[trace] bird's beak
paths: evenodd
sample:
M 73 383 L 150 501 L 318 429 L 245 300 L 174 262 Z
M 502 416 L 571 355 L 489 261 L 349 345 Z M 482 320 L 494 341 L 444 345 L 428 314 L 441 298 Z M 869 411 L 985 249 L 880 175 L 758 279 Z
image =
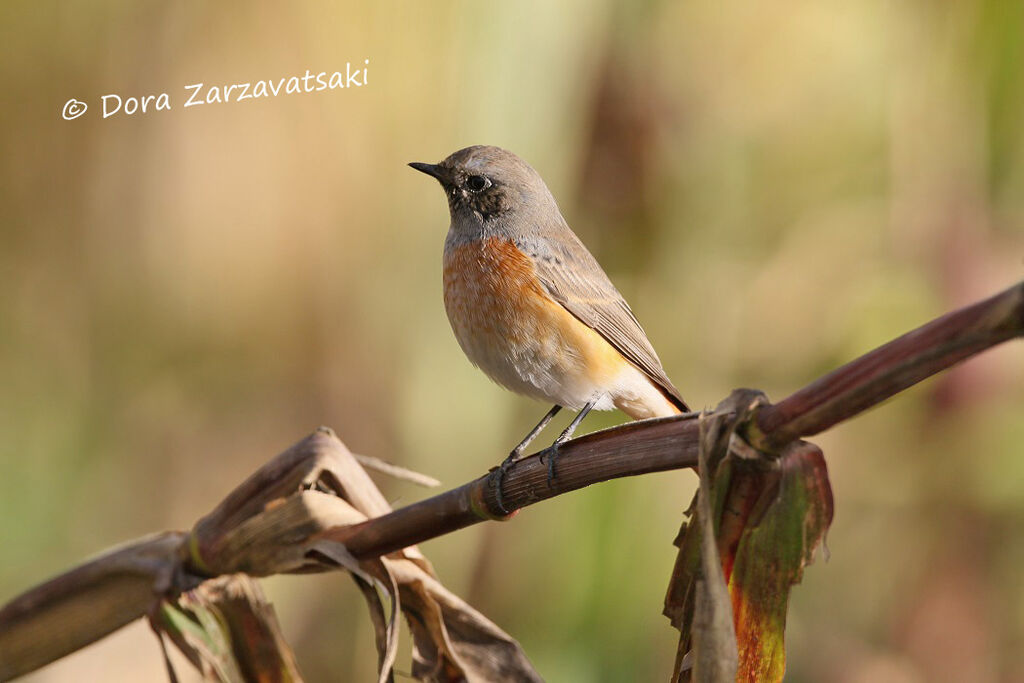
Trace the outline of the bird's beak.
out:
M 443 182 L 442 177 L 442 170 L 437 164 L 433 164 L 418 162 L 412 162 L 407 164 L 414 169 L 433 177 L 439 181 Z

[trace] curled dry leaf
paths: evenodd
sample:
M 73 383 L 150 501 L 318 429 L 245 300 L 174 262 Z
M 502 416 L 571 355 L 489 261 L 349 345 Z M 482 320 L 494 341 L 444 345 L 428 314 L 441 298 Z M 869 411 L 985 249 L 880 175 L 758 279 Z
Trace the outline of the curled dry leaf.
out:
M 199 572 L 211 575 L 244 572 L 254 576 L 326 570 L 322 564 L 307 556 L 309 539 L 326 529 L 351 525 L 390 511 L 388 504 L 367 474 L 330 430 L 321 428 L 263 466 L 224 499 L 220 505 L 195 525 L 190 542 L 189 563 Z
M 307 556 L 322 561 L 329 560 L 350 571 L 365 594 L 376 629 L 380 666 L 380 681 L 389 680 L 396 653 L 398 628 L 396 614 L 400 610 L 406 619 L 413 637 L 413 677 L 425 681 L 474 681 L 489 682 L 541 680 L 517 642 L 485 617 L 443 586 L 437 578 L 431 565 L 415 547 L 406 548 L 383 557 L 358 560 L 350 555 L 343 544 L 332 538 L 333 528 L 308 544 Z M 352 512 L 361 516 L 361 521 L 388 511 L 386 503 L 364 471 L 357 467 L 346 471 L 334 470 L 332 485 L 343 499 L 350 492 L 359 491 L 363 494 L 352 501 Z M 391 607 L 386 615 L 381 594 L 385 595 Z
M 320 430 L 254 474 L 194 528 L 191 561 L 205 572 L 220 574 L 241 571 L 254 575 L 316 571 L 340 567 L 349 571 L 365 596 L 376 631 L 381 682 L 390 680 L 398 646 L 397 613 L 404 613 L 413 635 L 413 676 L 426 681 L 540 681 L 517 642 L 443 586 L 426 559 L 414 545 L 378 558 L 356 559 L 337 538 L 350 526 L 389 512 L 391 508 L 363 468 L 330 430 Z
M 413 637 L 413 678 L 425 681 L 475 681 L 484 682 L 541 681 L 518 643 L 489 620 L 443 586 L 425 564 L 397 553 L 374 560 L 355 561 L 340 542 L 321 540 L 310 548 L 315 554 L 335 561 L 352 572 L 359 582 L 373 590 L 364 590 L 375 626 L 381 664 L 380 681 L 388 680 L 396 653 L 398 628 L 395 610 L 400 609 L 406 619 Z M 386 595 L 391 605 L 390 613 L 386 615 L 378 590 Z
M 696 582 L 693 624 L 693 675 L 696 680 L 709 683 L 731 683 L 735 681 L 737 668 L 737 644 L 729 595 L 722 569 L 722 563 L 716 542 L 716 517 L 712 511 L 716 508 L 713 498 L 716 492 L 712 486 L 711 461 L 719 461 L 724 441 L 722 437 L 724 419 L 721 415 L 709 418 L 702 413 L 700 419 L 700 439 L 699 464 L 700 486 L 697 493 L 696 520 L 698 525 L 694 532 L 700 537 L 700 575 Z
M 518 643 L 483 615 L 448 590 L 430 573 L 417 563 L 406 561 L 395 564 L 392 568 L 401 590 L 402 607 L 414 639 L 413 662 L 413 675 L 421 680 L 436 681 L 541 681 Z

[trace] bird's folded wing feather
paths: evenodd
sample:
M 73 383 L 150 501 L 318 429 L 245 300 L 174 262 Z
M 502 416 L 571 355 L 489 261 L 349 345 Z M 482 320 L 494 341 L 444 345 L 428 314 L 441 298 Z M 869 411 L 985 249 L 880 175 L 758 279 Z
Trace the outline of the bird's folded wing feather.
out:
M 684 411 L 689 410 L 679 392 L 668 378 L 657 355 L 631 309 L 585 246 L 576 238 L 567 243 L 554 245 L 550 240 L 529 240 L 517 246 L 532 258 L 539 278 L 550 296 L 582 322 L 596 331 L 627 359 L 641 370 L 662 389 L 671 402 Z

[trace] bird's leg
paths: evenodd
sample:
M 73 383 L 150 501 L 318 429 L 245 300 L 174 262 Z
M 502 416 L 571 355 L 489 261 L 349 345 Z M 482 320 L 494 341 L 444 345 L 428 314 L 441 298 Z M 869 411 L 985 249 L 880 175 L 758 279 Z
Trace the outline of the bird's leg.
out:
M 510 464 L 521 457 L 522 453 L 525 449 L 549 423 L 557 413 L 561 410 L 562 406 L 558 405 L 554 405 L 545 415 L 540 421 L 512 451 L 503 464 L 507 463 Z
M 561 410 L 562 406 L 555 404 L 540 421 L 510 453 L 504 461 L 492 472 L 492 481 L 496 494 L 496 501 L 501 512 L 505 514 L 509 514 L 504 505 L 502 490 L 502 484 L 506 474 L 511 465 L 520 458 L 525 449 L 549 423 L 554 416 Z
M 548 474 L 547 481 L 549 485 L 555 479 L 555 461 L 558 455 L 559 446 L 566 441 L 570 439 L 575 430 L 596 404 L 596 400 L 592 400 L 585 404 L 580 411 L 568 426 L 557 438 L 550 447 L 548 456 Z

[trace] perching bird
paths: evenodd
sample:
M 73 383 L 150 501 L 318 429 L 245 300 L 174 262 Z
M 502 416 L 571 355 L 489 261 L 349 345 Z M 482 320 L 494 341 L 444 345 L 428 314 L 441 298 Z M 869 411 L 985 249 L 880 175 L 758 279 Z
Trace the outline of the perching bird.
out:
M 662 364 L 633 313 L 590 252 L 568 226 L 543 179 L 530 165 L 509 151 L 494 146 L 474 146 L 457 151 L 437 164 L 413 162 L 410 166 L 439 180 L 448 198 L 451 221 L 444 248 L 444 299 L 446 312 L 458 342 L 470 361 L 497 383 L 514 391 L 555 405 L 511 453 L 500 472 L 513 462 L 562 407 L 580 412 L 555 442 L 554 447 L 568 439 L 589 411 L 619 409 L 634 419 L 669 416 L 690 410 L 663 370 Z

